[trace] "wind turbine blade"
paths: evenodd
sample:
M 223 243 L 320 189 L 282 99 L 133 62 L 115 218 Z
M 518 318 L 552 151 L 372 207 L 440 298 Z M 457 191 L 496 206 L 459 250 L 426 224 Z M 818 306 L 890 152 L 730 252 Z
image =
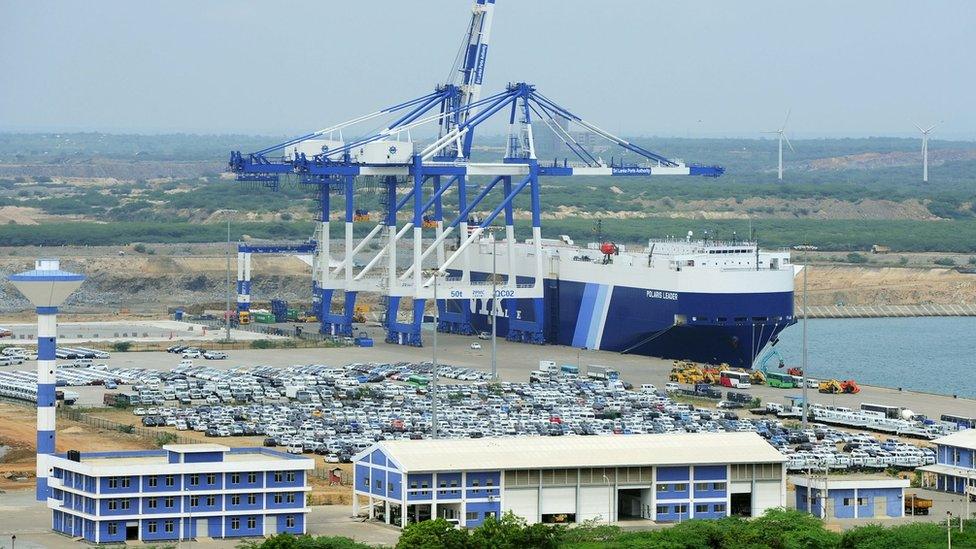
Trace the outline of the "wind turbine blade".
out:
M 787 111 L 782 128 L 784 131 L 786 127 L 791 114 L 791 108 Z
M 913 124 L 920 132 L 925 133 L 925 131 L 921 126 L 916 123 L 913 122 Z
M 795 150 L 788 138 L 785 134 L 783 134 L 783 138 L 784 138 L 791 151 L 791 152 L 795 152 Z
M 932 131 L 937 125 L 938 124 L 934 124 L 928 128 L 925 131 L 924 129 L 924 133 L 928 133 Z

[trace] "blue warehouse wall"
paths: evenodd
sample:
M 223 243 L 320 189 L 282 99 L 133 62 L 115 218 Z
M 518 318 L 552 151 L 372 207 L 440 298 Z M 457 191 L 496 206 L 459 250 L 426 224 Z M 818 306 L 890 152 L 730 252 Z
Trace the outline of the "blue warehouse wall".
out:
M 466 505 L 466 513 L 476 513 L 477 517 L 473 519 L 466 519 L 466 527 L 476 527 L 482 524 L 486 518 L 486 514 L 491 513 L 497 518 L 501 516 L 500 509 L 500 501 L 492 502 L 468 502 Z
M 302 513 L 297 513 L 293 515 L 277 515 L 277 532 L 280 533 L 301 534 L 303 532 L 305 515 Z M 294 521 L 294 526 L 290 527 L 287 526 L 287 517 L 292 517 Z

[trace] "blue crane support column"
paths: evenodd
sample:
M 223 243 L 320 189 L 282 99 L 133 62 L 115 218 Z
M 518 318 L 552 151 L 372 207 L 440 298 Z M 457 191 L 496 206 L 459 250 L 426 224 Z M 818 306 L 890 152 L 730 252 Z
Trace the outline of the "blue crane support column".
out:
M 509 314 L 507 340 L 539 344 L 546 343 L 545 329 L 546 325 L 545 307 L 547 298 L 530 298 L 531 310 L 530 319 L 519 318 L 519 314 Z M 544 260 L 541 243 L 541 212 L 540 185 L 538 175 L 538 162 L 534 159 L 529 161 L 532 220 L 532 237 L 534 249 L 536 278 L 533 282 L 537 285 L 542 286 L 544 281 Z M 550 306 L 556 306 L 558 299 L 558 294 L 553 296 L 547 296 L 550 300 Z M 509 309 L 522 309 L 519 305 Z
M 248 311 L 250 306 L 251 282 L 251 254 L 242 249 L 243 245 L 239 245 L 237 265 L 238 272 L 237 285 L 237 311 Z
M 57 322 L 58 308 L 68 296 L 81 285 L 85 277 L 79 274 L 61 271 L 58 259 L 40 259 L 35 262 L 35 270 L 9 276 L 9 281 L 36 307 L 38 330 L 37 345 L 38 349 L 37 368 L 37 453 L 36 476 L 36 500 L 45 501 L 49 495 L 48 480 L 50 474 L 47 457 L 55 453 L 55 413 L 56 407 L 55 385 Z
M 320 333 L 331 335 L 346 336 L 352 336 L 352 321 L 357 293 L 345 290 L 344 295 L 343 313 L 332 313 L 332 301 L 336 291 L 335 284 L 329 281 L 333 273 L 328 263 L 330 256 L 329 252 L 330 246 L 326 243 L 325 250 L 325 272 L 320 282 L 321 287 L 317 291 L 319 298 Z M 352 250 L 354 214 L 353 186 L 354 176 L 345 176 L 343 183 L 345 198 L 345 251 L 346 259 L 344 271 L 345 286 L 347 289 L 352 278 L 352 260 L 348 256 Z M 321 206 L 324 218 L 328 219 L 330 208 L 328 198 L 323 198 Z M 327 223 L 323 228 L 323 241 L 329 243 Z M 323 186 L 327 190 L 329 186 Z
M 465 335 L 472 335 L 476 333 L 471 323 L 471 299 L 455 299 L 453 300 L 443 300 L 439 310 L 439 329 L 444 332 Z M 464 174 L 456 176 L 456 181 L 458 196 L 458 212 L 461 217 L 457 234 L 459 239 L 468 235 L 468 228 L 467 217 L 463 215 L 467 207 L 467 178 Z M 460 278 L 462 285 L 470 285 L 470 257 L 467 249 L 462 253 L 461 262 Z M 445 258 L 438 256 L 438 266 L 443 265 Z M 450 276 L 458 276 L 457 270 L 451 269 Z M 448 303 L 454 305 L 457 310 L 448 307 Z M 442 239 L 442 232 L 438 234 L 437 239 Z M 442 217 L 438 227 L 443 227 Z M 441 247 L 438 252 L 442 251 Z

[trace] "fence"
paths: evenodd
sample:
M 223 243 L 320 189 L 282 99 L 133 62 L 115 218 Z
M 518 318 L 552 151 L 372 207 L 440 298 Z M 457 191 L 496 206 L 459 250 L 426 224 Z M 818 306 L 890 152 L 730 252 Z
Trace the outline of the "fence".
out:
M 85 424 L 93 428 L 112 430 L 135 435 L 155 443 L 159 442 L 160 437 L 171 439 L 166 443 L 189 444 L 201 442 L 185 436 L 172 433 L 168 431 L 162 431 L 100 418 L 92 416 L 80 410 L 64 407 L 57 407 L 57 417 Z

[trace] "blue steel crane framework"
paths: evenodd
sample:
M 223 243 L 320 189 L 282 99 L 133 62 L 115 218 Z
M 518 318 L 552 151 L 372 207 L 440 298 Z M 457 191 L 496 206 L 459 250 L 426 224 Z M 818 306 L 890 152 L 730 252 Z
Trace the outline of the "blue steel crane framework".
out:
M 533 85 L 520 81 L 484 98 L 480 96 L 495 0 L 476 0 L 469 28 L 455 64 L 455 82 L 438 85 L 432 93 L 248 154 L 231 152 L 229 167 L 241 182 L 257 182 L 276 190 L 282 177 L 297 177 L 300 183 L 317 187 L 321 219 L 314 238 L 313 297 L 322 321 L 321 332 L 350 336 L 357 292 L 378 292 L 386 296 L 387 342 L 420 346 L 425 300 L 437 297 L 440 331 L 472 335 L 470 300 L 482 300 L 503 312 L 508 300 L 532 299 L 533 320 L 510 319 L 509 340 L 539 343 L 547 342 L 541 224 L 540 177 L 692 175 L 718 177 L 725 171 L 722 167 L 686 165 L 650 151 L 599 128 L 539 92 Z M 508 264 L 499 271 L 493 295 L 490 281 L 473 281 L 468 250 L 503 215 Z M 514 200 L 529 189 L 535 270 L 533 278 L 520 280 L 515 274 Z M 509 133 L 505 155 L 501 162 L 474 162 L 470 160 L 474 129 L 500 112 L 508 115 Z M 379 180 L 385 217 L 360 241 L 355 243 L 353 225 L 358 192 Z M 636 162 L 603 162 L 563 128 L 567 120 L 638 157 Z M 540 162 L 535 153 L 532 124 L 553 131 L 577 160 Z M 334 269 L 330 264 L 330 195 L 344 195 L 344 257 Z M 383 129 L 345 142 L 342 130 L 381 117 L 393 118 Z M 385 231 L 385 244 L 357 273 L 354 257 Z M 409 268 L 398 270 L 397 243 L 412 231 L 413 252 Z M 410 130 L 435 123 L 437 127 L 436 139 L 421 147 L 410 140 Z M 445 224 L 443 196 L 453 188 L 457 196 L 457 214 Z M 413 300 L 409 322 L 400 322 L 398 312 L 403 300 Z M 425 219 L 435 224 L 433 241 L 425 247 L 422 230 Z M 338 289 L 346 293 L 342 313 L 332 313 L 332 301 Z M 412 216 L 398 229 L 397 214 L 412 204 Z M 444 242 L 455 232 L 459 243 L 448 257 Z M 386 257 L 385 273 L 371 274 Z M 485 178 L 485 185 L 471 187 L 473 177 Z M 458 301 L 458 307 L 446 308 L 446 300 Z M 475 222 L 474 213 L 491 210 Z M 494 201 L 500 188 L 503 199 Z M 425 261 L 434 266 L 424 272 Z

